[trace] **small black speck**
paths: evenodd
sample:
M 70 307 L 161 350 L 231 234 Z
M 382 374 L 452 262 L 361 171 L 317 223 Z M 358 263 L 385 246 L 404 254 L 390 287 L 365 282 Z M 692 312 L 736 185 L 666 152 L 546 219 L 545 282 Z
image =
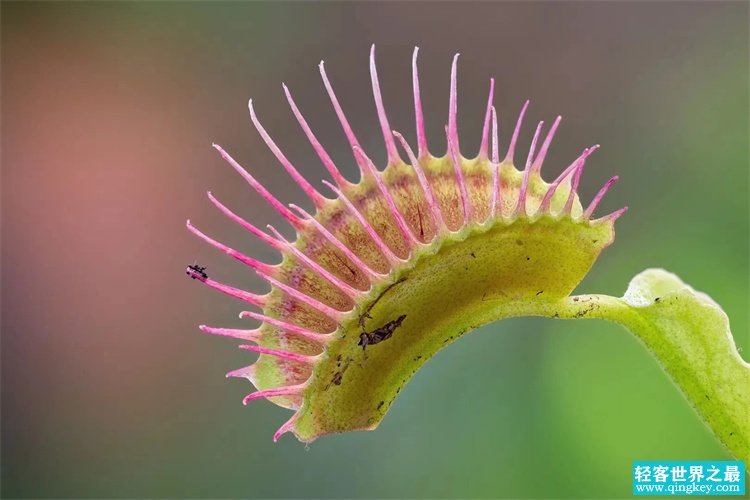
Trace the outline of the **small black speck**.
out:
M 476 258 L 476 256 L 474 252 L 471 252 L 470 254 L 472 258 Z
M 384 405 L 384 401 L 380 401 L 380 402 L 377 408 L 378 410 Z
M 579 300 L 579 298 L 573 298 L 574 302 L 578 302 Z
M 415 356 L 414 359 L 413 357 L 414 361 L 416 361 L 422 358 L 422 356 L 420 355 Z
M 594 244 L 598 242 L 598 239 L 594 239 L 593 241 L 592 239 L 592 243 L 594 243 Z
M 333 377 L 332 381 L 330 382 L 336 385 L 341 385 L 343 378 L 343 372 L 336 372 Z
M 530 257 L 527 256 L 526 259 L 528 262 L 530 259 Z
M 543 290 L 541 290 L 536 293 L 537 296 L 543 293 Z
M 559 313 L 555 312 L 557 313 L 554 313 L 553 317 L 555 318 L 559 318 Z
M 654 300 L 654 302 L 658 302 L 660 301 L 660 297 L 656 297 Z

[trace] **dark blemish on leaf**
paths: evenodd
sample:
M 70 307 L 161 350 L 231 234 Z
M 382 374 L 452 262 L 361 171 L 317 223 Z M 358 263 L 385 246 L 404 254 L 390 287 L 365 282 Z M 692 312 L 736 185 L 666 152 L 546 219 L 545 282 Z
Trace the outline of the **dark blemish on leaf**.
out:
M 404 277 L 391 284 L 383 290 L 380 294 L 367 308 L 360 316 L 358 321 L 360 325 L 364 331 L 366 318 L 372 319 L 369 313 L 373 308 L 390 289 L 399 284 L 405 281 L 407 278 Z
M 558 318 L 560 317 L 559 314 L 560 313 L 555 312 L 553 316 L 554 318 Z
M 598 239 L 594 239 L 593 241 L 592 239 L 592 243 L 596 244 L 598 241 Z
M 710 398 L 706 393 L 705 398 L 708 400 L 710 400 Z
M 471 252 L 470 254 L 472 258 L 476 258 L 476 256 L 474 252 Z
M 332 384 L 337 385 L 341 385 L 342 381 L 343 381 L 343 377 L 353 359 L 354 358 L 348 357 L 342 369 L 334 373 L 330 382 L 325 386 L 323 390 L 326 391 Z M 337 366 L 341 366 L 340 360 Z M 337 359 L 341 358 L 340 354 Z
M 543 290 L 541 290 L 537 292 L 536 295 L 537 296 L 538 296 L 543 293 Z
M 596 304 L 592 304 L 585 309 L 578 312 L 574 315 L 574 318 L 580 318 L 585 316 L 591 312 L 599 306 Z
M 496 296 L 489 296 L 488 298 L 488 293 L 484 292 L 481 299 L 483 301 L 491 301 L 507 299 L 508 295 L 505 291 L 501 290 L 498 290 Z M 519 294 L 512 296 L 513 299 L 521 298 Z
M 377 411 L 378 410 L 384 405 L 384 401 L 380 401 L 380 402 L 377 407 Z
M 660 301 L 660 297 L 656 297 L 654 300 L 655 303 Z
M 444 340 L 443 343 L 446 343 L 454 339 L 454 336 L 450 336 L 450 337 Z
M 413 360 L 416 361 L 417 361 L 423 357 L 420 355 L 418 355 L 414 357 Z
M 377 344 L 390 338 L 396 329 L 401 326 L 407 315 L 401 315 L 395 320 L 391 321 L 369 333 L 364 331 L 360 335 L 360 339 L 358 345 L 362 346 L 364 352 L 367 346 Z
M 347 268 L 352 276 L 352 277 L 356 277 L 357 273 L 356 272 L 343 258 L 339 256 L 337 252 L 331 252 L 334 256 L 343 266 Z
M 529 261 L 530 259 L 529 255 L 528 257 L 527 255 L 526 260 Z
M 573 300 L 574 302 L 578 302 L 580 299 L 578 297 L 574 297 Z
M 424 238 L 424 232 L 421 211 L 419 205 L 417 205 L 417 209 L 419 222 L 420 232 L 420 236 L 423 240 Z

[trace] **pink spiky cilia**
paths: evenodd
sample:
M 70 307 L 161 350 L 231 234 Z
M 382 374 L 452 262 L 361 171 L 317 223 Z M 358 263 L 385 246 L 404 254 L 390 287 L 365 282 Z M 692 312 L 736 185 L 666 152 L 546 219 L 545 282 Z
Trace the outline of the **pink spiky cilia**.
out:
M 249 379 L 259 389 L 246 397 L 244 403 L 263 397 L 295 413 L 277 432 L 273 439 L 290 430 L 306 442 L 326 433 L 375 428 L 408 378 L 439 349 L 470 329 L 498 318 L 537 313 L 569 295 L 614 236 L 613 224 L 626 208 L 593 220 L 594 211 L 617 177 L 607 182 L 584 210 L 576 192 L 586 160 L 599 146 L 588 147 L 550 184 L 539 175 L 561 119 L 557 117 L 543 138 L 543 123 L 538 123 L 522 171 L 515 168 L 516 148 L 528 102 L 523 105 L 502 161 L 491 79 L 478 156 L 470 160 L 462 156 L 459 146 L 457 114 L 457 56 L 453 59 L 446 133 L 448 150 L 442 157 L 433 157 L 428 147 L 421 104 L 416 48 L 412 58 L 417 147 L 415 153 L 400 133 L 391 130 L 381 94 L 373 50 L 369 53 L 372 90 L 389 163 L 381 172 L 362 148 L 337 99 L 321 61 L 320 74 L 362 176 L 357 184 L 346 181 L 309 126 L 285 85 L 284 90 L 293 114 L 334 182 L 322 181 L 332 195 L 326 198 L 302 176 L 260 124 L 251 100 L 248 107 L 253 125 L 286 171 L 310 198 L 316 209 L 314 215 L 293 204 L 285 206 L 218 144 L 215 150 L 297 231 L 297 240 L 289 241 L 270 225 L 267 233 L 237 215 L 209 193 L 209 199 L 224 214 L 284 256 L 280 265 L 269 265 L 234 250 L 202 233 L 188 221 L 188 229 L 211 245 L 252 268 L 272 289 L 261 296 L 209 278 L 204 268 L 189 266 L 187 274 L 213 288 L 263 310 L 242 312 L 239 316 L 260 321 L 260 327 L 246 330 L 201 326 L 203 332 L 234 337 L 249 343 L 240 347 L 261 354 L 253 365 L 226 374 Z

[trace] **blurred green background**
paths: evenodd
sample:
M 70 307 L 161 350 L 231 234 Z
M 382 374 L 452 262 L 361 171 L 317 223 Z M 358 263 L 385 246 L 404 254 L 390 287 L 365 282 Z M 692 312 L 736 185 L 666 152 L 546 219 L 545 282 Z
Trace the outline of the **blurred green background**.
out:
M 410 66 L 412 47 L 418 45 L 428 133 L 434 152 L 443 151 L 451 56 L 459 51 L 460 140 L 466 156 L 477 149 L 489 77 L 496 77 L 503 149 L 523 99 L 533 100 L 521 144 L 528 144 L 533 122 L 563 114 L 563 123 L 544 169 L 551 179 L 586 146 L 601 143 L 582 181 L 586 200 L 615 172 L 621 177 L 600 212 L 631 206 L 617 225 L 617 242 L 605 252 L 578 291 L 620 295 L 633 275 L 651 265 L 667 268 L 718 301 L 729 315 L 736 340 L 747 360 L 748 340 L 748 2 L 315 3 L 155 2 L 2 2 L 2 496 L 11 497 L 630 497 L 631 461 L 654 459 L 726 459 L 730 458 L 639 343 L 620 327 L 599 321 L 512 320 L 487 326 L 446 348 L 414 376 L 377 431 L 325 437 L 306 447 L 287 434 L 275 445 L 270 438 L 289 412 L 264 401 L 243 408 L 239 400 L 252 389 L 242 381 L 224 379 L 223 373 L 253 360 L 233 342 L 200 334 L 198 323 L 239 326 L 242 304 L 186 280 L 183 267 L 197 259 L 220 279 L 258 291 L 265 288 L 249 271 L 189 235 L 183 223 L 189 217 L 210 234 L 251 255 L 272 261 L 277 257 L 214 210 L 204 195 L 207 189 L 258 225 L 281 221 L 209 147 L 220 141 L 283 201 L 310 205 L 263 145 L 247 117 L 246 101 L 251 96 L 267 129 L 314 185 L 326 176 L 285 103 L 280 82 L 287 83 L 318 136 L 348 177 L 354 179 L 354 164 L 316 71 L 321 58 L 361 142 L 382 165 L 385 155 L 369 87 L 368 46 L 376 42 L 382 89 L 392 125 L 414 143 Z

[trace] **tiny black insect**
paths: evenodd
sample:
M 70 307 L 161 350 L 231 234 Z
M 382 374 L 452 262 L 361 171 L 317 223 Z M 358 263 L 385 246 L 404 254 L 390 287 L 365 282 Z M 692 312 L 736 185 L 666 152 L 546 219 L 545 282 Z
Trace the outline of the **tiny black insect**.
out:
M 186 274 L 193 279 L 199 279 L 204 280 L 208 278 L 206 271 L 206 266 L 199 266 L 198 264 L 194 264 L 187 267 Z
M 406 317 L 406 315 L 402 315 L 395 320 L 391 321 L 369 333 L 363 331 L 360 335 L 360 339 L 358 345 L 362 346 L 364 352 L 368 345 L 372 345 L 377 344 L 390 338 L 395 330 L 398 328 Z

